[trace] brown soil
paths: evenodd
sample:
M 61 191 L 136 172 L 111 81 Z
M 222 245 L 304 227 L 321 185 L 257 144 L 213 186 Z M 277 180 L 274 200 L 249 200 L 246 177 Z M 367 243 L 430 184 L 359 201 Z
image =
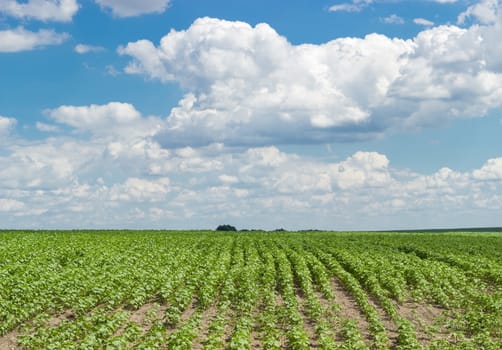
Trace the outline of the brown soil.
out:
M 15 350 L 20 349 L 20 348 L 17 343 L 17 337 L 20 333 L 16 330 L 10 332 L 5 335 L 0 337 L 0 350 Z
M 281 349 L 286 349 L 287 347 L 286 326 L 280 319 L 277 319 L 277 326 L 280 330 L 279 335 L 279 345 Z M 276 308 L 277 312 L 280 308 L 283 308 L 285 304 L 281 294 L 277 293 L 276 294 Z
M 127 321 L 115 332 L 114 336 L 120 336 L 124 331 L 127 325 L 132 322 L 136 323 L 142 327 L 144 335 L 149 331 L 153 324 L 155 320 L 162 319 L 167 308 L 166 304 L 161 305 L 157 303 L 153 299 L 148 302 L 135 310 L 131 311 Z M 120 309 L 116 311 L 124 310 L 125 309 Z
M 235 327 L 235 317 L 233 314 L 232 310 L 228 310 L 225 318 L 224 333 L 223 337 L 225 345 L 225 349 L 230 342 L 230 341 L 234 327 Z
M 21 333 L 18 328 L 0 337 L 0 350 L 22 349 L 17 343 L 17 338 Z M 70 321 L 74 320 L 76 316 L 75 316 L 74 312 L 70 310 L 66 310 L 61 314 L 55 315 L 50 318 L 47 322 L 47 327 L 55 327 L 59 326 L 62 322 L 66 320 Z
M 250 345 L 251 349 L 261 349 L 263 348 L 262 343 L 262 338 L 260 332 L 259 316 L 261 311 L 261 309 L 257 307 L 255 307 L 252 313 L 252 316 L 253 324 L 250 336 Z
M 186 321 L 192 317 L 197 310 L 196 306 L 196 302 L 194 299 L 189 305 L 183 312 L 180 317 L 180 324 L 184 323 Z
M 180 317 L 179 321 L 177 325 L 168 327 L 167 332 L 168 336 L 175 332 L 178 327 L 186 321 L 192 317 L 197 310 L 196 305 L 196 301 L 194 298 L 191 303 L 188 306 L 182 313 Z
M 314 292 L 322 307 L 322 308 L 326 310 L 330 308 L 332 304 L 321 292 L 317 291 Z
M 134 322 L 139 324 L 140 325 L 145 325 L 145 321 L 147 318 L 148 313 L 149 315 L 149 310 L 154 310 L 155 306 L 156 305 L 150 304 L 145 304 L 138 308 L 138 309 L 131 312 L 128 319 L 130 322 Z
M 198 336 L 194 340 L 192 347 L 192 349 L 199 350 L 203 348 L 203 342 L 207 337 L 209 333 L 209 327 L 216 317 L 218 312 L 217 306 L 212 306 L 203 312 L 199 328 Z
M 390 344 L 391 348 L 395 348 L 397 344 L 398 332 L 397 333 L 398 328 L 396 324 L 392 320 L 382 307 L 381 307 L 376 299 L 368 294 L 368 300 L 369 304 L 375 308 L 378 314 L 381 321 L 385 328 Z
M 315 349 L 319 348 L 319 343 L 317 335 L 315 329 L 315 324 L 309 317 L 306 310 L 307 306 L 306 304 L 307 302 L 303 295 L 302 291 L 295 287 L 295 292 L 298 305 L 298 309 L 304 321 L 304 329 L 310 341 L 309 345 L 310 349 Z
M 276 293 L 276 305 L 280 307 L 283 307 L 285 304 L 281 294 L 280 293 Z
M 336 316 L 333 308 L 334 304 L 334 300 L 328 300 L 324 294 L 316 290 L 315 294 L 321 306 L 324 311 L 322 319 L 328 323 L 330 327 L 330 336 L 340 342 L 343 340 L 335 334 L 335 330 L 340 329 L 340 324 L 337 314 Z
M 71 321 L 75 319 L 76 317 L 75 313 L 71 310 L 67 310 L 63 312 L 63 313 L 56 316 L 51 317 L 51 319 L 47 322 L 48 327 L 57 327 L 64 321 Z
M 440 328 L 434 335 L 428 330 L 431 328 L 437 326 L 438 320 L 442 317 L 445 310 L 437 306 L 410 301 L 408 301 L 397 305 L 397 310 L 400 316 L 411 321 L 415 327 L 418 341 L 423 344 L 428 345 L 432 339 L 444 338 L 448 334 L 443 334 Z
M 351 294 L 345 288 L 339 279 L 334 278 L 331 280 L 331 284 L 334 294 L 335 298 L 335 302 L 340 306 L 340 310 L 338 316 L 342 319 L 348 319 L 356 321 L 358 325 L 359 330 L 362 336 L 366 343 L 369 343 L 371 340 L 370 326 L 364 315 L 361 311 L 357 303 Z

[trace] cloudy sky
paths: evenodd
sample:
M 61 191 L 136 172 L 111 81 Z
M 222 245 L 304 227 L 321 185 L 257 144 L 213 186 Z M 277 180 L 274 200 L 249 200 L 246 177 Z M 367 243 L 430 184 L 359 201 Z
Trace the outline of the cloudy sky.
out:
M 0 0 L 0 228 L 213 228 L 226 222 L 239 228 L 334 229 L 395 229 L 502 225 L 502 4 L 497 0 L 314 0 L 252 0 Z

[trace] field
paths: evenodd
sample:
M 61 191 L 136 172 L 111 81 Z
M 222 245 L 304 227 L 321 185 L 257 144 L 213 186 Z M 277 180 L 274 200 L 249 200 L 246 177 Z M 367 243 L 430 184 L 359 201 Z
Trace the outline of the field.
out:
M 186 232 L 135 231 L 9 232 L 0 230 L 0 349 L 383 349 L 502 349 L 502 233 L 401 233 L 243 232 L 230 233 L 203 231 Z

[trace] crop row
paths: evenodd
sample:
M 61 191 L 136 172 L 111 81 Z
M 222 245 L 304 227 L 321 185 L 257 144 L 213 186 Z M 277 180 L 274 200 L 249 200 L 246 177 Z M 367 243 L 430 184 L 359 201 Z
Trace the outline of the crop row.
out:
M 28 349 L 249 349 L 253 348 L 274 349 L 421 349 L 500 349 L 502 345 L 502 310 L 501 261 L 502 237 L 494 235 L 415 234 L 323 233 L 318 232 L 288 233 L 249 232 L 245 233 L 113 231 L 103 232 L 84 231 L 80 232 L 0 232 L 0 337 L 0 342 L 17 333 L 17 347 Z M 438 313 L 434 319 L 404 311 L 410 304 L 421 310 L 432 309 Z M 354 303 L 349 304 L 337 299 L 333 286 L 343 289 Z M 476 269 L 476 260 L 483 264 Z

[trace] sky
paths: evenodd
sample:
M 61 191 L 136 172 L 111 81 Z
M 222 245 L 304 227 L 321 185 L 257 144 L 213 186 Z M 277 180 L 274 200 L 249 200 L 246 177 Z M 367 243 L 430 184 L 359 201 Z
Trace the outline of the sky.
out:
M 289 1 L 265 0 L 0 0 L 0 228 L 37 229 L 127 228 L 132 229 L 212 229 L 221 224 L 231 224 L 239 228 L 284 229 L 371 230 L 502 226 L 502 3 L 497 0 L 295 0 Z

